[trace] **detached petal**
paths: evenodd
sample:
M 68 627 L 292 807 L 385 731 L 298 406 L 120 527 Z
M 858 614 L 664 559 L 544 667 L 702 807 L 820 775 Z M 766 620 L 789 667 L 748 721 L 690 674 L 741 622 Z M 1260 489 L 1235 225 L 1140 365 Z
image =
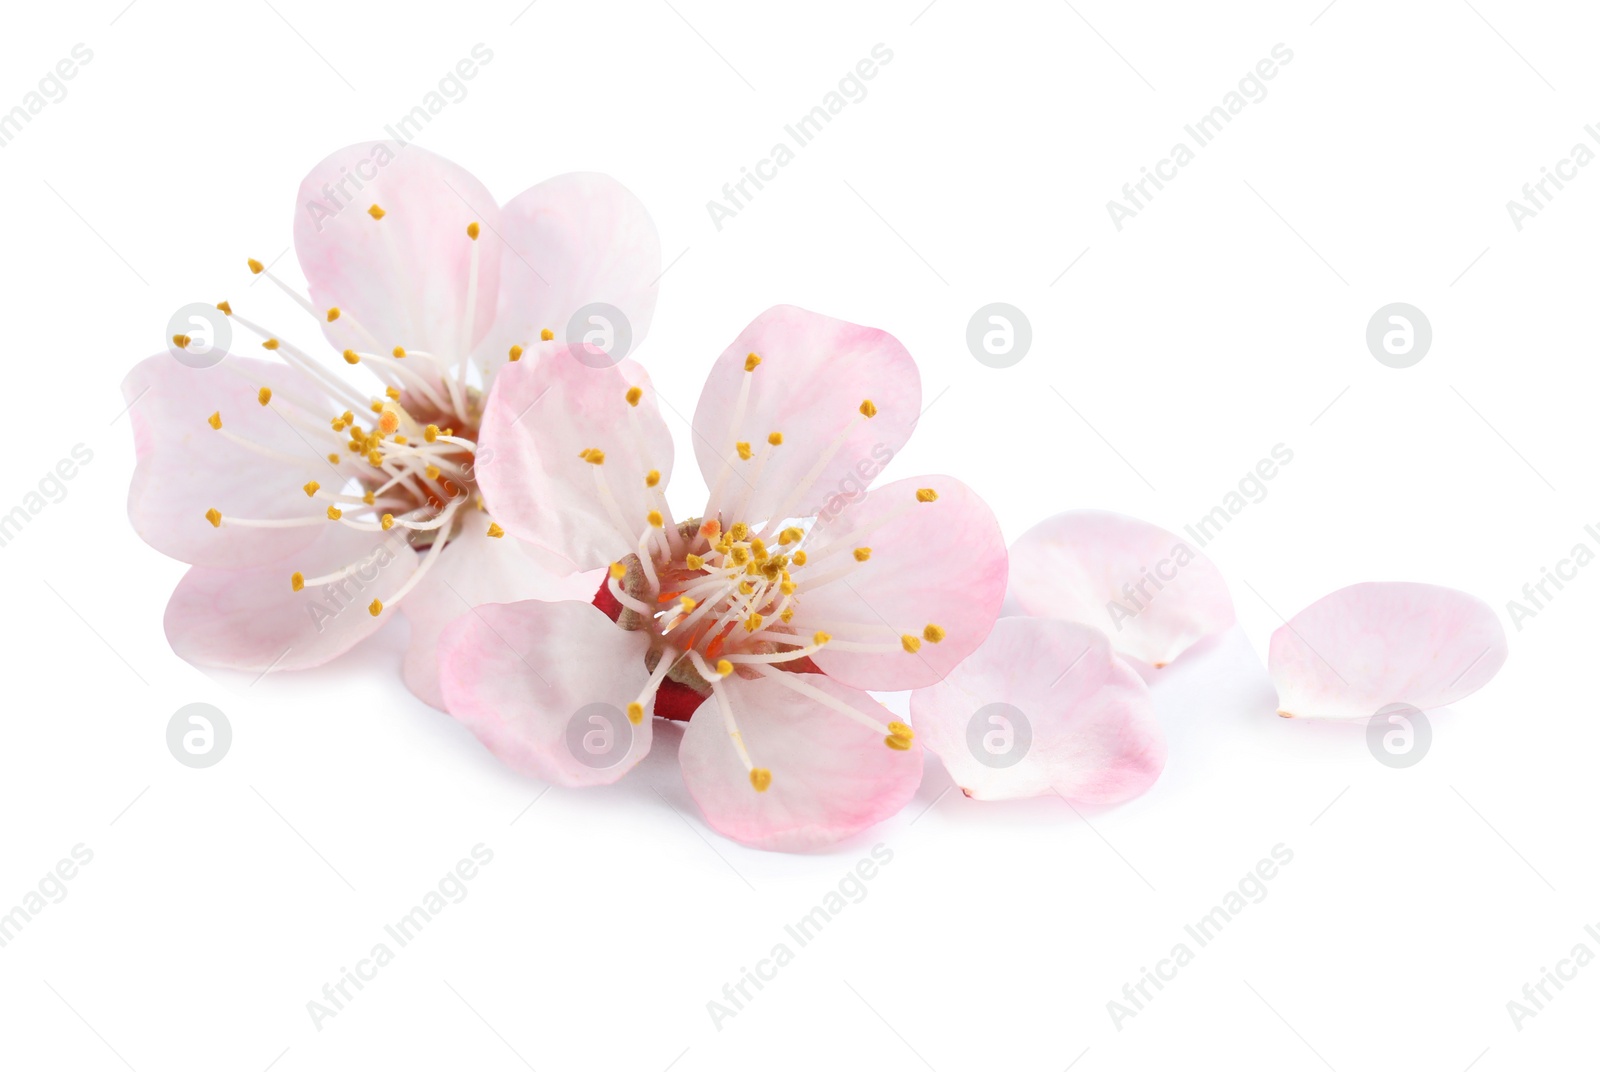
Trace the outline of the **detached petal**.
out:
M 445 626 L 481 604 L 535 600 L 554 602 L 592 598 L 602 575 L 594 573 L 571 574 L 569 564 L 532 545 L 507 535 L 498 538 L 487 536 L 488 516 L 474 511 L 423 578 L 400 605 L 412 628 L 404 665 L 404 680 L 415 696 L 434 707 L 446 709 L 439 682 L 437 641 Z
M 1166 748 L 1148 690 L 1137 673 L 1117 657 L 1104 633 L 1079 623 L 1035 618 L 1002 618 L 984 644 L 941 683 L 911 694 L 911 715 L 918 738 L 945 763 L 955 781 L 970 798 L 993 800 L 1046 795 L 1055 792 L 1070 800 L 1098 804 L 1115 803 L 1139 795 L 1153 784 L 1165 764 Z
M 1008 563 L 1002 532 L 984 501 L 959 481 L 946 476 L 924 476 L 898 481 L 874 490 L 836 521 L 822 523 L 806 564 L 793 574 L 800 586 L 793 625 L 803 637 L 821 630 L 835 639 L 811 658 L 823 672 L 849 686 L 889 691 L 922 687 L 936 682 L 984 641 L 998 616 L 1005 593 Z M 882 652 L 861 652 L 846 650 L 851 642 L 881 646 Z M 813 578 L 837 578 L 815 589 Z M 857 561 L 857 551 L 868 553 L 865 561 Z M 923 502 L 928 489 L 937 497 Z
M 509 366 L 495 379 L 480 431 L 476 473 L 492 513 L 507 531 L 555 552 L 583 570 L 600 568 L 636 549 L 650 511 L 659 508 L 673 462 L 672 438 L 657 408 L 655 393 L 643 368 L 631 361 L 595 369 L 565 346 L 558 346 Z M 631 387 L 641 389 L 637 406 L 627 401 Z M 659 473 L 656 487 L 647 486 L 647 474 Z M 601 451 L 602 464 L 592 462 L 592 450 Z
M 659 236 L 646 208 L 626 187 L 604 173 L 572 173 L 554 177 L 523 192 L 501 208 L 500 234 L 504 241 L 498 309 L 493 330 L 480 349 L 482 363 L 491 370 L 503 365 L 513 344 L 533 351 L 546 329 L 562 342 L 580 342 L 588 328 L 569 339 L 568 327 L 575 314 L 589 305 L 606 304 L 622 314 L 621 323 L 611 324 L 616 346 L 627 333 L 628 350 L 616 356 L 629 357 L 648 332 L 656 303 L 656 281 L 662 272 Z
M 502 255 L 499 208 L 487 189 L 465 170 L 417 145 L 374 141 L 342 148 L 314 167 L 299 188 L 294 226 L 294 245 L 318 313 L 335 307 L 350 315 L 323 324 L 324 333 L 336 348 L 387 353 L 396 345 L 456 361 L 490 331 L 496 308 Z M 469 307 L 469 279 L 475 250 L 477 257 L 476 289 Z M 480 224 L 476 242 L 467 233 L 471 223 Z M 383 216 L 374 218 L 374 204 Z
M 636 727 L 624 714 L 648 680 L 644 659 L 648 643 L 643 633 L 623 630 L 587 602 L 526 602 L 482 605 L 445 627 L 439 642 L 440 683 L 449 713 L 465 724 L 484 745 L 514 771 L 568 787 L 615 783 L 648 752 L 652 740 L 649 712 Z
M 323 527 L 254 528 L 227 524 L 214 528 L 205 515 L 214 508 L 226 516 L 253 519 L 315 518 L 321 511 L 301 489 L 308 480 L 338 483 L 323 459 L 282 416 L 257 401 L 260 388 L 267 386 L 300 398 L 310 405 L 325 405 L 324 397 L 303 375 L 281 364 L 228 355 L 220 365 L 202 369 L 186 367 L 166 353 L 144 359 L 132 369 L 122 384 L 134 433 L 138 462 L 127 499 L 130 521 L 137 534 L 158 551 L 190 564 L 223 568 L 277 561 L 315 542 Z M 270 454 L 237 444 L 232 437 L 242 437 Z M 212 429 L 207 418 L 218 413 L 223 429 Z
M 1368 719 L 1390 703 L 1405 703 L 1422 710 L 1444 707 L 1477 691 L 1491 680 L 1507 658 L 1507 640 L 1494 609 L 1472 595 L 1448 588 L 1414 582 L 1370 582 L 1353 585 L 1325 596 L 1297 614 L 1271 636 L 1268 669 L 1279 694 L 1280 713 L 1288 717 Z
M 894 337 L 880 330 L 852 324 L 790 306 L 776 306 L 759 315 L 717 360 L 706 382 L 693 421 L 696 458 L 725 523 L 810 516 L 857 499 L 909 437 L 921 409 L 920 377 L 912 357 Z M 742 460 L 736 444 L 750 444 L 751 459 Z M 869 400 L 877 415 L 867 419 L 859 410 Z M 767 449 L 772 432 L 783 436 L 783 444 Z M 753 353 L 761 363 L 748 373 L 745 367 Z
M 783 851 L 802 851 L 827 846 L 897 813 L 911 798 L 921 780 L 922 754 L 917 747 L 902 752 L 886 746 L 884 737 L 840 712 L 768 678 L 748 680 L 734 676 L 716 686 L 727 691 L 742 738 L 756 766 L 771 771 L 770 787 L 758 793 L 727 732 L 719 703 L 710 698 L 692 715 L 679 749 L 686 786 L 710 825 L 723 835 L 753 847 Z M 819 675 L 794 675 L 812 687 L 878 721 L 886 722 L 894 717 L 870 696 Z
M 235 570 L 193 566 L 180 581 L 165 610 L 165 632 L 175 653 L 193 664 L 251 671 L 304 669 L 326 663 L 378 630 L 395 611 L 371 615 L 372 600 L 388 601 L 417 568 L 417 556 L 404 539 L 327 522 L 316 542 L 284 562 Z M 300 571 L 309 579 L 349 567 L 357 567 L 342 579 L 293 591 L 290 573 Z
M 1105 632 L 1120 655 L 1157 667 L 1169 664 L 1197 642 L 1233 627 L 1236 614 L 1225 582 L 1214 564 L 1180 537 L 1138 519 L 1101 511 L 1070 511 L 1045 520 L 1027 532 L 1012 545 L 1010 595 L 1023 614 L 1081 622 Z

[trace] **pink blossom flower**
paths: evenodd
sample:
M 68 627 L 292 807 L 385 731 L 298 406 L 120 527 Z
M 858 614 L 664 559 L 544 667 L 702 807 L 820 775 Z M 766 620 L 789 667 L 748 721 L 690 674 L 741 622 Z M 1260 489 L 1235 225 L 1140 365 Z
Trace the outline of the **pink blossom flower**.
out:
M 264 357 L 227 356 L 211 368 L 164 353 L 139 363 L 125 380 L 139 459 L 128 498 L 131 524 L 152 547 L 191 565 L 166 608 L 165 629 L 175 652 L 194 663 L 256 671 L 310 667 L 329 661 L 375 631 L 401 605 L 413 626 L 404 677 L 419 697 L 441 707 L 433 643 L 446 622 L 488 598 L 558 597 L 575 588 L 549 571 L 571 566 L 505 535 L 486 509 L 475 474 L 484 459 L 478 440 L 487 388 L 520 358 L 549 348 L 581 307 L 601 301 L 621 311 L 637 340 L 649 327 L 660 260 L 657 233 L 640 203 L 615 181 L 597 174 L 563 174 L 531 188 L 502 206 L 466 171 L 414 145 L 374 143 L 343 148 L 316 166 L 301 184 L 293 237 L 310 296 L 296 292 L 255 259 L 249 268 L 284 290 L 314 321 L 332 348 L 331 360 L 319 359 L 301 324 L 267 327 L 220 303 L 230 329 L 259 337 Z
M 917 367 L 900 343 L 885 332 L 781 306 L 760 315 L 715 362 L 692 421 L 696 460 L 710 493 L 697 517 L 676 521 L 665 496 L 673 461 L 673 444 L 647 374 L 631 361 L 611 366 L 561 348 L 502 373 L 488 402 L 480 438 L 494 459 L 480 468 L 479 481 L 506 530 L 561 554 L 579 569 L 608 568 L 595 603 L 528 601 L 484 607 L 448 626 L 440 642 L 441 679 L 448 709 L 512 768 L 565 786 L 612 783 L 640 760 L 652 743 L 652 715 L 688 720 L 679 753 L 688 791 L 715 830 L 752 846 L 795 851 L 829 843 L 880 821 L 906 804 L 921 779 L 922 759 L 911 730 L 864 691 L 917 689 L 941 679 L 988 636 L 1003 600 L 1007 559 L 999 526 L 982 500 L 954 478 L 926 475 L 860 491 L 907 440 L 919 416 L 921 392 Z M 590 721 L 605 750 L 600 763 L 578 746 Z

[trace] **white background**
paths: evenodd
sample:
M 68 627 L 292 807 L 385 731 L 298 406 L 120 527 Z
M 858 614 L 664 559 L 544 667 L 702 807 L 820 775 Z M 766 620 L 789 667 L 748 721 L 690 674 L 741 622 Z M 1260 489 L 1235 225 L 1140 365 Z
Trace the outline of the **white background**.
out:
M 1105 0 L 774 5 L 721 2 L 361 4 L 99 0 L 14 11 L 0 45 L 0 111 L 81 42 L 95 58 L 0 154 L 7 381 L 1 513 L 80 442 L 94 459 L 0 555 L 7 691 L 0 763 L 0 911 L 18 902 L 79 842 L 95 857 L 0 955 L 0 1065 L 84 1069 L 939 1069 L 1498 1069 L 1591 1067 L 1600 966 L 1588 967 L 1519 1032 L 1505 1006 L 1599 924 L 1592 643 L 1600 569 L 1584 573 L 1512 636 L 1511 659 L 1488 689 L 1435 718 L 1432 752 L 1407 771 L 1374 762 L 1359 727 L 1278 720 L 1261 659 L 1279 617 L 1355 580 L 1415 579 L 1469 589 L 1501 610 L 1600 520 L 1592 479 L 1595 245 L 1600 167 L 1587 168 L 1518 232 L 1505 206 L 1600 122 L 1593 12 L 1582 5 L 1449 0 L 1117 5 Z M 760 309 L 788 302 L 893 331 L 920 361 L 929 410 L 884 479 L 948 471 L 986 495 L 1010 539 L 1063 508 L 1108 507 L 1178 529 L 1209 511 L 1278 442 L 1295 458 L 1207 550 L 1230 579 L 1242 624 L 1222 645 L 1165 670 L 1155 691 L 1172 756 L 1158 785 L 1128 806 L 1075 813 L 1056 798 L 1001 806 L 966 801 L 935 761 L 906 812 L 825 855 L 783 856 L 745 850 L 706 829 L 679 779 L 671 729 L 626 781 L 605 791 L 548 790 L 505 772 L 466 732 L 399 686 L 403 621 L 331 668 L 258 682 L 200 672 L 170 654 L 160 622 L 181 568 L 135 538 L 123 511 L 133 447 L 117 384 L 134 361 L 162 351 L 167 317 L 189 302 L 253 298 L 243 260 L 286 250 L 301 175 L 335 147 L 380 137 L 480 41 L 495 57 L 417 140 L 475 172 L 501 200 L 563 170 L 607 170 L 650 206 L 669 262 L 643 360 L 676 410 L 690 414 L 707 364 Z M 305 1007 L 480 841 L 495 858 L 437 921 L 320 1031 Z M 716 230 L 705 205 L 881 41 L 894 59 L 748 208 Z M 1281 41 L 1294 59 L 1149 207 L 1116 231 L 1105 207 Z M 1106 1007 L 1280 842 L 1295 857 L 1228 929 L 1120 1031 Z M 706 1009 L 880 842 L 894 857 L 846 911 L 720 1031 Z M 1395 300 L 1416 304 L 1433 323 L 1433 349 L 1410 370 L 1380 366 L 1363 342 L 1368 317 Z M 984 368 L 965 348 L 967 318 L 993 300 L 1017 305 L 1032 322 L 1033 349 L 1012 369 Z M 220 766 L 191 771 L 166 751 L 167 719 L 195 700 L 224 709 L 235 740 Z M 698 501 L 693 467 L 683 466 L 674 501 Z

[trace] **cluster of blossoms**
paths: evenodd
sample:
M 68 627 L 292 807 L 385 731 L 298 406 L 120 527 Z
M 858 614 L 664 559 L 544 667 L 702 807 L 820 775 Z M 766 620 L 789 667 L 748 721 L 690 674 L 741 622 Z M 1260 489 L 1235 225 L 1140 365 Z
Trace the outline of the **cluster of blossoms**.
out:
M 875 471 L 906 444 L 921 411 L 921 380 L 911 355 L 889 334 L 787 306 L 763 312 L 713 362 L 691 424 L 696 464 L 710 494 L 695 514 L 677 516 L 667 501 L 674 445 L 644 367 L 562 333 L 581 310 L 603 302 L 642 339 L 653 311 L 661 250 L 647 212 L 622 186 L 599 174 L 561 175 L 499 206 L 471 175 L 420 148 L 361 145 L 333 154 L 304 180 L 295 244 L 310 294 L 296 292 L 255 259 L 248 267 L 283 290 L 318 324 L 334 358 L 218 304 L 230 323 L 258 337 L 266 358 L 230 355 L 210 369 L 158 354 L 127 376 L 139 460 L 128 502 L 134 528 L 155 548 L 192 565 L 168 603 L 165 628 L 175 652 L 194 663 L 262 672 L 322 665 L 402 613 L 412 626 L 403 677 L 419 699 L 450 712 L 511 768 L 565 786 L 605 784 L 621 777 L 649 751 L 657 720 L 686 723 L 678 750 L 687 790 L 715 829 L 750 846 L 795 850 L 829 844 L 893 815 L 921 783 L 924 747 L 939 757 L 968 797 L 991 799 L 1052 793 L 1093 804 L 1126 800 L 1153 785 L 1166 758 L 1147 683 L 1155 670 L 1234 625 L 1232 601 L 1216 568 L 1173 535 L 1137 520 L 1092 511 L 1058 514 L 1007 548 L 992 512 L 972 490 L 948 476 L 918 476 L 859 491 L 864 458 Z M 1489 608 L 1464 594 L 1422 585 L 1371 584 L 1334 592 L 1273 636 L 1270 666 L 1286 716 L 1365 718 L 1393 700 L 1434 708 L 1481 688 L 1505 659 L 1505 638 Z M 1015 712 L 1028 740 L 1002 763 L 974 744 L 991 725 L 1018 728 L 992 711 Z M 897 718 L 871 693 L 910 691 L 910 718 Z M 1134 580 L 1149 602 L 1127 621 L 1114 611 Z M 609 739 L 603 763 L 574 741 L 593 731 Z

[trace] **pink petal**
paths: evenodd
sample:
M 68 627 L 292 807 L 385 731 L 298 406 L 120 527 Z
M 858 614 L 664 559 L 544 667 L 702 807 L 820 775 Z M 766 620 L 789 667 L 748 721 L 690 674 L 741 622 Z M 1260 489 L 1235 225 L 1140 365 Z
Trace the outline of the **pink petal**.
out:
M 897 339 L 880 330 L 855 325 L 790 306 L 776 306 L 759 315 L 715 362 L 693 418 L 696 457 L 726 527 L 734 521 L 806 516 L 857 499 L 908 438 L 921 410 L 920 378 L 914 361 Z M 878 415 L 868 420 L 858 411 L 866 399 L 874 403 Z M 735 425 L 741 389 L 748 377 L 749 396 Z M 752 458 L 744 462 L 736 451 L 738 441 L 751 444 Z M 748 356 L 754 352 L 762 362 L 752 373 L 744 371 Z M 780 432 L 784 443 L 766 452 L 768 436 Z
M 1011 550 L 1011 597 L 1024 615 L 1082 622 L 1106 633 L 1119 655 L 1158 667 L 1169 664 L 1197 642 L 1230 629 L 1236 618 L 1227 586 L 1216 566 L 1180 537 L 1138 519 L 1102 511 L 1070 511 L 1042 521 L 1016 541 Z
M 265 386 L 292 393 L 312 404 L 324 404 L 323 396 L 300 373 L 273 362 L 229 356 L 221 364 L 205 369 L 189 368 L 165 353 L 143 360 L 130 371 L 122 386 L 133 428 L 138 461 L 129 490 L 128 508 L 131 526 L 150 546 L 178 560 L 210 567 L 231 567 L 276 561 L 310 545 L 321 533 L 321 527 L 253 528 L 227 524 L 214 528 L 205 517 L 213 507 L 226 516 L 254 519 L 314 518 L 321 510 L 306 497 L 301 485 L 316 478 L 329 483 L 328 465 L 281 416 L 258 403 L 258 390 Z M 221 415 L 224 430 L 286 457 L 268 456 L 233 442 L 206 422 L 214 412 Z
M 652 719 L 647 715 L 637 727 L 624 716 L 648 680 L 644 659 L 648 643 L 644 633 L 621 629 L 589 603 L 527 601 L 509 604 L 485 604 L 446 626 L 439 640 L 440 682 L 448 710 L 512 770 L 564 786 L 611 784 L 633 767 L 650 749 Z
M 484 603 L 508 603 L 534 599 L 552 602 L 590 599 L 598 588 L 603 573 L 570 574 L 570 565 L 533 545 L 509 536 L 497 538 L 487 535 L 488 515 L 472 513 L 416 587 L 405 598 L 401 606 L 412 628 L 404 665 L 404 678 L 411 691 L 422 701 L 442 710 L 446 707 L 439 683 L 437 641 L 445 626 Z
M 911 714 L 917 737 L 944 762 L 956 782 L 970 798 L 994 800 L 1057 794 L 1070 800 L 1096 804 L 1116 803 L 1141 794 L 1155 782 L 1165 763 L 1166 747 L 1148 690 L 1137 673 L 1117 657 L 1104 633 L 1079 623 L 1037 618 L 1002 618 L 984 644 L 941 683 L 912 693 Z
M 613 324 L 619 346 L 624 330 L 630 339 L 627 352 L 610 351 L 618 357 L 629 356 L 644 338 L 652 320 L 657 294 L 655 283 L 662 270 L 659 236 L 647 210 L 637 197 L 615 179 L 599 173 L 570 173 L 546 180 L 518 195 L 501 209 L 500 233 L 504 241 L 498 309 L 493 331 L 480 349 L 483 361 L 492 368 L 504 362 L 512 344 L 532 349 L 547 328 L 560 342 L 579 342 L 583 333 L 569 338 L 568 325 L 578 310 L 599 303 L 621 312 L 624 324 Z
M 864 500 L 811 534 L 808 563 L 793 575 L 800 586 L 792 625 L 804 637 L 821 630 L 839 641 L 864 641 L 887 645 L 890 650 L 879 653 L 848 652 L 830 644 L 811 658 L 829 676 L 854 687 L 890 691 L 922 687 L 936 682 L 984 641 L 998 616 L 1005 592 L 1008 565 L 1003 535 L 993 515 L 982 499 L 960 482 L 945 476 L 922 476 L 898 481 L 869 492 Z M 929 624 L 942 628 L 945 637 L 937 643 L 923 638 Z M 829 576 L 839 577 L 818 590 L 809 586 L 808 580 Z M 917 492 L 931 487 L 938 496 L 933 502 L 919 502 Z M 914 637 L 919 645 L 915 653 L 904 651 L 902 637 Z M 866 562 L 854 561 L 857 548 L 871 551 Z
M 427 352 L 448 360 L 457 359 L 488 334 L 495 314 L 501 265 L 500 214 L 494 198 L 470 173 L 417 145 L 376 142 L 347 146 L 320 162 L 303 180 L 297 197 L 294 230 L 295 247 L 317 311 L 339 307 L 341 319 L 323 323 L 324 333 L 336 348 L 387 354 L 395 346 Z M 469 273 L 475 249 L 479 260 L 475 301 L 468 307 Z M 476 242 L 466 233 L 473 222 L 481 224 Z M 374 204 L 385 212 L 380 220 L 368 213 Z
M 772 779 L 767 791 L 757 792 L 727 733 L 718 702 L 705 701 L 689 721 L 679 752 L 686 786 L 710 825 L 727 837 L 758 848 L 799 852 L 829 845 L 894 815 L 910 800 L 922 778 L 922 750 L 897 751 L 885 745 L 883 736 L 846 716 L 771 679 L 729 677 L 717 686 L 726 689 L 744 742 L 756 767 L 770 770 Z M 817 674 L 793 676 L 885 724 L 894 716 L 869 696 Z
M 327 522 L 316 542 L 283 562 L 234 570 L 195 566 L 184 575 L 168 603 L 163 624 L 173 652 L 193 664 L 251 671 L 303 669 L 327 663 L 382 627 L 393 613 L 392 609 L 374 617 L 368 609 L 373 599 L 388 601 L 416 569 L 417 555 L 403 539 Z M 291 572 L 300 571 L 309 579 L 358 563 L 366 565 L 340 581 L 292 591 Z
M 658 410 L 654 391 L 644 370 L 631 360 L 596 369 L 563 345 L 507 366 L 495 379 L 480 431 L 477 476 L 493 515 L 507 531 L 567 558 L 579 569 L 596 569 L 634 551 L 650 510 L 659 509 L 673 462 L 672 439 Z M 596 487 L 597 478 L 604 480 L 617 507 L 615 516 Z M 579 455 L 594 448 L 604 452 L 604 464 L 597 467 Z M 633 385 L 643 391 L 638 406 L 629 405 L 626 395 Z M 646 474 L 653 469 L 661 474 L 656 490 L 646 486 Z
M 1280 714 L 1290 717 L 1368 719 L 1390 703 L 1404 703 L 1422 710 L 1441 708 L 1476 692 L 1493 678 L 1507 658 L 1507 639 L 1496 614 L 1486 603 L 1468 594 L 1444 587 L 1410 582 L 1366 582 L 1340 589 L 1306 607 L 1272 635 L 1269 648 L 1269 672 L 1279 693 Z

